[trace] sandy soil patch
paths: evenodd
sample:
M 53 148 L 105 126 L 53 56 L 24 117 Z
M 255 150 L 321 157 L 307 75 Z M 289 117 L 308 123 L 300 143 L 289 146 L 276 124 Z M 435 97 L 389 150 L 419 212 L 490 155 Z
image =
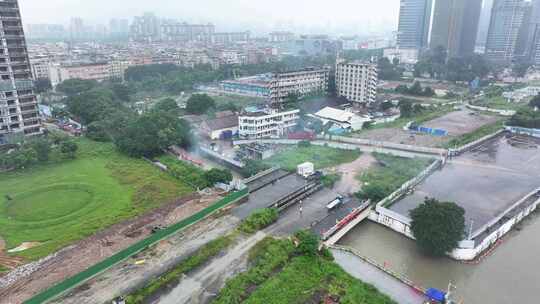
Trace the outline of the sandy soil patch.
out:
M 354 161 L 350 163 L 340 165 L 329 170 L 329 172 L 339 174 L 341 175 L 341 179 L 334 185 L 334 190 L 343 195 L 351 195 L 361 190 L 361 183 L 356 177 L 364 171 L 368 169 L 372 164 L 376 163 L 376 159 L 369 153 L 364 153 Z
M 41 243 L 39 242 L 24 242 L 17 246 L 17 247 L 7 251 L 9 252 L 7 253 L 14 253 L 23 251 L 41 245 Z

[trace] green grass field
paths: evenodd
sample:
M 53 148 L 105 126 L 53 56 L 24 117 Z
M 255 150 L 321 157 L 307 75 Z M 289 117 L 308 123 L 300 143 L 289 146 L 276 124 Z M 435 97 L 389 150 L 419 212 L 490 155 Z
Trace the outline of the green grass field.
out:
M 37 165 L 29 169 L 8 173 L 3 173 L 0 177 L 0 237 L 5 240 L 8 248 L 15 248 L 23 242 L 41 242 L 40 246 L 17 253 L 29 260 L 38 259 L 115 223 L 144 213 L 163 204 L 193 191 L 193 189 L 142 160 L 129 158 L 116 152 L 111 144 L 98 143 L 85 139 L 78 139 L 79 151 L 76 160 L 52 160 L 45 164 Z
M 484 107 L 493 108 L 491 109 L 510 110 L 518 110 L 522 108 L 527 107 L 528 101 L 529 100 L 517 103 L 519 102 L 511 102 L 509 103 L 504 97 L 500 96 L 495 96 L 497 97 L 490 98 L 486 98 L 478 102 L 475 102 L 474 105 Z
M 308 147 L 301 147 L 295 146 L 278 153 L 272 157 L 264 161 L 266 163 L 270 165 L 277 165 L 286 170 L 294 171 L 299 164 L 306 162 L 310 162 L 314 163 L 316 169 L 321 169 L 345 163 L 348 163 L 353 161 L 359 157 L 361 153 L 358 151 L 350 150 L 342 150 L 328 147 L 312 145 Z

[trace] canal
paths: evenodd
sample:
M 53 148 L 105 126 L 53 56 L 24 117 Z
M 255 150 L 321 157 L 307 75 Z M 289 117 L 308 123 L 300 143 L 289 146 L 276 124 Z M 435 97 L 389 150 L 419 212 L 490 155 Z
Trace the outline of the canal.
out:
M 518 303 L 529 304 L 540 303 L 540 266 L 540 212 L 535 212 L 518 226 L 519 231 L 515 229 L 504 238 L 502 243 L 492 254 L 476 265 L 465 264 L 446 258 L 433 258 L 424 256 L 417 248 L 415 242 L 381 225 L 368 221 L 361 223 L 340 240 L 339 245 L 351 247 L 361 254 L 396 272 L 403 274 L 418 285 L 426 288 L 433 287 L 446 290 L 450 281 L 457 287 L 454 293 L 454 299 L 463 301 L 464 304 L 507 304 Z

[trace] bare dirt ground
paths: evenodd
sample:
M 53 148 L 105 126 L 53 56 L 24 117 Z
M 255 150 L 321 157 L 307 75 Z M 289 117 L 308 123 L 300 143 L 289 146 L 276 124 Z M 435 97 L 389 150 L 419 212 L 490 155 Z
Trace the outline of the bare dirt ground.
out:
M 0 279 L 0 303 L 21 303 L 40 291 L 57 283 L 77 273 L 146 237 L 151 233 L 151 229 L 158 225 L 169 225 L 189 216 L 207 207 L 220 198 L 218 194 L 212 194 L 202 197 L 198 194 L 192 194 L 142 216 L 113 226 L 88 238 L 80 241 L 60 251 L 37 262 L 21 266 Z
M 218 293 L 224 285 L 227 279 L 234 276 L 234 275 L 247 269 L 248 257 L 249 250 L 267 235 L 263 232 L 259 232 L 254 235 L 249 237 L 242 236 L 237 242 L 234 247 L 230 248 L 223 256 L 214 259 L 205 266 L 184 277 L 176 287 L 170 293 L 158 299 L 160 304 L 190 304 L 209 303 L 214 296 Z
M 333 190 L 334 190 L 343 195 L 351 195 L 361 190 L 361 182 L 357 178 L 358 175 L 369 168 L 373 164 L 377 161 L 370 153 L 364 153 L 354 161 L 350 163 L 343 164 L 328 170 L 331 173 L 341 174 L 341 179 L 335 184 Z
M 449 132 L 449 136 L 438 137 L 425 134 L 413 134 L 400 128 L 385 128 L 369 130 L 354 136 L 359 138 L 397 143 L 428 147 L 438 147 L 446 143 L 455 137 L 472 132 L 483 126 L 496 122 L 499 118 L 495 116 L 490 116 L 481 114 L 475 115 L 471 115 L 472 111 L 466 110 L 462 110 L 449 113 L 443 116 L 422 124 L 424 126 L 434 128 L 444 129 Z
M 5 248 L 5 244 L 4 240 L 0 237 L 0 265 L 1 265 L 9 269 L 13 269 L 23 264 L 24 263 L 22 258 L 16 257 L 12 257 L 4 254 Z M 0 273 L 0 277 L 1 277 L 6 274 L 4 273 Z
M 76 304 L 105 303 L 118 296 L 127 294 L 142 286 L 148 281 L 160 275 L 210 241 L 224 235 L 238 224 L 239 220 L 235 216 L 226 215 L 216 219 L 212 217 L 206 219 L 188 228 L 180 233 L 141 253 L 123 263 L 117 265 L 59 299 L 54 303 L 71 303 Z M 202 288 L 200 284 L 194 284 L 194 286 L 183 291 L 186 294 L 188 290 L 194 294 Z M 194 273 L 204 274 L 206 266 Z M 135 262 L 143 262 L 137 266 Z M 206 283 L 201 285 L 207 286 Z

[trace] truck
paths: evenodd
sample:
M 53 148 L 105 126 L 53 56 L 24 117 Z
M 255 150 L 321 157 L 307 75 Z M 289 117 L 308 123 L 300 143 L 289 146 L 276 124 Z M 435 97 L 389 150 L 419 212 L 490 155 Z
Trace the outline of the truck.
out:
M 342 205 L 343 203 L 343 197 L 342 195 L 338 195 L 334 200 L 329 203 L 328 203 L 326 207 L 328 211 L 330 211 Z

